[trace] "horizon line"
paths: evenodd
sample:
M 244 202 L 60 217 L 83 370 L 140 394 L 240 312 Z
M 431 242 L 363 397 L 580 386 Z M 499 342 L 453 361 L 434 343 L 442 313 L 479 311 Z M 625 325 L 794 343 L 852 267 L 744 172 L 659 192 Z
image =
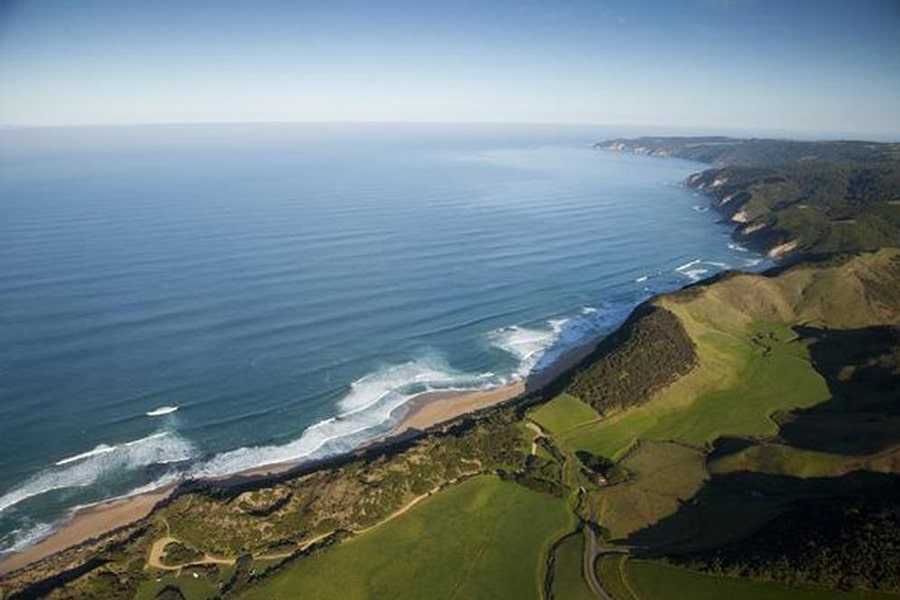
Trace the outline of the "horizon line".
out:
M 807 129 L 787 129 L 761 126 L 683 125 L 638 122 L 558 121 L 441 120 L 273 120 L 199 121 L 145 121 L 123 122 L 53 123 L 0 123 L 0 131 L 99 128 L 140 128 L 188 126 L 236 126 L 259 125 L 403 125 L 440 125 L 570 127 L 615 127 L 647 129 L 695 131 L 685 137 L 709 135 L 715 132 L 732 132 L 733 137 L 746 137 L 754 132 L 775 139 L 790 139 L 790 135 L 799 135 L 807 139 L 817 138 L 826 141 L 875 141 L 885 143 L 900 143 L 900 132 L 876 134 L 872 132 L 831 131 Z

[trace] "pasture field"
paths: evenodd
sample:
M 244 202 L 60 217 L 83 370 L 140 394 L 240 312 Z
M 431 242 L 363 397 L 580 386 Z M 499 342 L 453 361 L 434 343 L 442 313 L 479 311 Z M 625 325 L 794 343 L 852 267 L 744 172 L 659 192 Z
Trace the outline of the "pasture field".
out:
M 605 555 L 599 559 L 596 566 L 599 578 L 605 590 L 612 595 L 615 600 L 638 600 L 633 594 L 625 577 L 625 571 L 628 559 L 625 555 Z
M 562 600 L 595 600 L 583 577 L 582 573 L 584 536 L 580 533 L 575 533 L 564 539 L 555 550 L 555 555 L 552 582 L 553 597 Z
M 616 540 L 624 539 L 635 532 L 648 527 L 677 512 L 684 501 L 694 496 L 706 480 L 705 455 L 699 450 L 673 443 L 643 442 L 620 463 L 633 474 L 633 478 L 625 483 L 605 488 L 592 495 L 600 523 L 607 528 L 611 539 Z M 692 531 L 685 531 L 683 535 L 690 535 Z
M 759 444 L 710 462 L 709 469 L 712 474 L 724 474 L 741 471 L 746 471 L 803 478 L 824 477 L 838 477 L 854 471 L 861 470 L 890 473 L 896 471 L 900 450 L 897 446 L 873 455 L 861 456 L 846 455 L 803 449 L 781 444 Z
M 574 396 L 563 393 L 530 413 L 530 418 L 547 431 L 556 436 L 563 436 L 574 428 L 599 421 L 600 417 L 594 409 Z
M 474 598 L 519 599 L 538 598 L 545 568 L 544 560 L 552 543 L 573 527 L 573 517 L 562 500 L 491 476 L 479 476 L 443 491 L 401 515 L 321 554 L 303 559 L 254 587 L 241 597 L 247 600 L 271 600 L 301 598 L 348 600 L 359 598 Z

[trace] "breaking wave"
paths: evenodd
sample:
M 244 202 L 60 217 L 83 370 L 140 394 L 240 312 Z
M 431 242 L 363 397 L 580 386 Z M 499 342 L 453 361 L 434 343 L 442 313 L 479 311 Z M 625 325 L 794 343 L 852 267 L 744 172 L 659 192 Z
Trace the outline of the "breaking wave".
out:
M 281 445 L 245 447 L 221 453 L 191 469 L 190 477 L 209 477 L 222 476 L 259 466 L 311 459 L 349 450 L 380 433 L 385 433 L 393 424 L 392 414 L 415 396 L 429 392 L 485 389 L 500 384 L 494 373 L 470 374 L 455 371 L 438 359 L 432 357 L 383 368 L 353 382 L 348 393 L 338 402 L 339 414 L 311 425 L 294 441 Z
M 41 522 L 29 527 L 20 528 L 13 531 L 1 542 L 0 555 L 19 551 L 35 544 L 41 541 L 50 535 L 54 530 L 52 525 Z
M 146 416 L 153 417 L 167 415 L 176 412 L 179 408 L 177 405 L 175 406 L 163 406 L 152 410 L 145 413 Z
M 172 432 L 165 431 L 156 433 L 137 440 L 111 446 L 101 444 L 92 450 L 59 460 L 54 466 L 39 473 L 4 495 L 0 499 L 0 513 L 30 498 L 56 490 L 84 487 L 122 471 L 132 471 L 156 464 L 168 464 L 188 460 L 195 455 L 194 447 L 190 442 Z
M 731 268 L 729 264 L 721 262 L 702 260 L 704 259 L 696 259 L 677 267 L 673 270 L 680 275 L 688 278 L 692 283 L 699 281 L 713 272 L 717 272 L 726 269 Z
M 514 377 L 520 379 L 527 377 L 538 364 L 548 349 L 558 340 L 559 336 L 568 320 L 560 318 L 548 320 L 546 328 L 537 328 L 531 329 L 517 325 L 503 328 L 493 331 L 488 335 L 490 344 L 510 354 L 519 360 L 519 364 Z

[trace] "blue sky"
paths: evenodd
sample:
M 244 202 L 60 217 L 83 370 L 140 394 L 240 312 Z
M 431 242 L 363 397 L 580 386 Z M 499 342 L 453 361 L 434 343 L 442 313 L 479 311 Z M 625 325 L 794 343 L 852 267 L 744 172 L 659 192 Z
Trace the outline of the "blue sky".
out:
M 497 2 L 461 0 L 394 2 L 330 0 L 325 2 L 122 0 L 0 0 L 0 125 L 189 122 L 298 121 L 458 121 L 634 124 L 673 127 L 900 137 L 900 1 L 839 1 L 688 0 L 668 2 L 528 1 Z

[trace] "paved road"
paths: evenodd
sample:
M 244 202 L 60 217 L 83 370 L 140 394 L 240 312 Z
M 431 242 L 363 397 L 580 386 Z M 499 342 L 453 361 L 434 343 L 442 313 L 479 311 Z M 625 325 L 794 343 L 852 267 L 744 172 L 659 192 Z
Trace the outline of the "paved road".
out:
M 585 534 L 585 539 L 582 569 L 588 586 L 596 597 L 602 600 L 615 600 L 602 586 L 596 573 L 595 565 L 600 553 L 599 546 L 596 535 L 592 527 L 586 525 L 584 528 Z

